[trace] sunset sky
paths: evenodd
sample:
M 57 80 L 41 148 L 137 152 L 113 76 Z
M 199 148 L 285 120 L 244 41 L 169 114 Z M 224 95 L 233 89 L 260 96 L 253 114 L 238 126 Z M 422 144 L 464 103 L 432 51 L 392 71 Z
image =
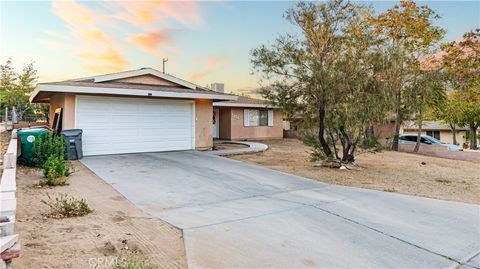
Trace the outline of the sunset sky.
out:
M 161 70 L 163 56 L 168 58 L 167 73 L 189 80 L 203 86 L 215 82 L 224 82 L 227 91 L 236 91 L 240 89 L 253 89 L 258 87 L 258 78 L 251 74 L 250 51 L 262 44 L 267 44 L 280 34 L 297 30 L 282 17 L 285 10 L 293 5 L 293 2 L 234 2 L 226 1 L 204 2 L 142 2 L 124 1 L 120 2 L 104 1 L 97 2 L 69 1 L 48 2 L 2 1 L 0 3 L 0 60 L 3 64 L 8 58 L 12 59 L 16 68 L 21 68 L 22 64 L 33 61 L 39 72 L 40 81 L 53 81 L 144 67 L 152 67 Z M 476 1 L 465 2 L 455 1 L 418 2 L 427 4 L 443 17 L 437 23 L 448 31 L 444 41 L 458 40 L 463 33 L 480 26 L 480 3 Z M 396 2 L 362 2 L 372 5 L 378 13 L 392 6 Z

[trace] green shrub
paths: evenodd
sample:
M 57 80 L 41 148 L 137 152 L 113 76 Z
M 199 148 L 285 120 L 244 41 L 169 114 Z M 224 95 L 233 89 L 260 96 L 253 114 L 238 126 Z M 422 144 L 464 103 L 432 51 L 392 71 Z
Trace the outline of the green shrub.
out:
M 115 269 L 151 269 L 156 268 L 151 264 L 145 259 L 139 257 L 133 256 L 128 256 L 130 257 L 120 259 L 115 267 Z
M 47 159 L 43 166 L 43 170 L 44 178 L 40 182 L 40 186 L 50 186 L 65 185 L 67 181 L 67 178 L 70 174 L 70 168 L 68 164 L 64 159 L 63 156 L 57 157 L 59 156 L 52 156 Z
M 63 218 L 74 217 L 87 215 L 93 211 L 88 205 L 84 199 L 79 200 L 73 197 L 68 197 L 66 194 L 56 198 L 52 199 L 49 194 L 47 194 L 48 200 L 42 200 L 42 202 L 50 207 L 51 211 L 48 215 L 49 217 L 58 219 Z
M 40 137 L 36 139 L 33 143 L 32 152 L 32 160 L 35 167 L 43 167 L 45 163 L 50 156 L 61 158 L 63 159 L 65 154 L 65 147 L 63 137 L 59 136 L 55 137 L 49 132 L 46 137 L 43 139 Z

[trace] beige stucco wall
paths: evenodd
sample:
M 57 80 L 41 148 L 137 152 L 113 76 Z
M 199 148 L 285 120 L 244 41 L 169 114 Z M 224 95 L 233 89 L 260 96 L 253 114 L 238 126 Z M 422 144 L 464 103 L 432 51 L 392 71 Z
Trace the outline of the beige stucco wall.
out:
M 199 100 L 201 99 L 195 101 L 195 119 L 196 123 L 195 130 L 196 149 L 208 149 L 213 146 L 212 133 L 212 112 L 213 114 L 212 100 Z M 75 128 L 75 95 L 73 94 L 58 93 L 52 95 L 50 99 L 50 115 L 52 120 L 54 112 L 57 108 L 63 108 L 63 117 L 62 119 L 63 129 L 71 129 Z
M 208 149 L 213 146 L 212 129 L 212 125 L 213 109 L 212 100 L 197 99 L 195 102 L 195 118 L 196 122 L 195 131 L 196 139 L 195 137 L 196 145 L 196 149 Z
M 273 126 L 244 126 L 244 108 L 220 108 L 220 139 L 239 140 L 255 140 L 262 139 L 283 138 L 283 116 L 281 110 L 274 110 L 274 121 Z M 230 128 L 230 131 L 226 130 Z
M 56 108 L 63 108 L 62 125 L 62 129 L 71 129 L 75 128 L 75 94 L 57 93 L 59 94 L 53 94 L 50 100 L 50 118 L 53 122 L 53 118 Z
M 440 140 L 445 143 L 449 144 L 453 144 L 453 136 L 451 131 L 449 130 L 443 130 L 441 131 L 440 132 Z M 465 141 L 465 131 L 456 131 L 456 136 L 457 144 L 462 145 Z M 417 132 L 408 130 L 404 131 L 404 134 L 417 134 Z M 426 131 L 422 131 L 422 135 L 426 135 Z

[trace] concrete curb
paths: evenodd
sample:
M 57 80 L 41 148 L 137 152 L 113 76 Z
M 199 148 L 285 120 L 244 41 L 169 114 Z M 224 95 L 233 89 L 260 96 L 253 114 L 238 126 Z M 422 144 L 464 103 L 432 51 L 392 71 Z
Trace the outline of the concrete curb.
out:
M 11 259 L 19 256 L 20 249 L 20 245 L 18 242 L 18 234 L 14 234 L 15 221 L 16 217 L 16 206 L 17 202 L 16 197 L 16 170 L 17 152 L 18 144 L 16 130 L 13 130 L 7 151 L 6 152 L 3 157 L 3 173 L 0 182 L 0 217 L 6 218 L 7 221 L 3 220 L 4 222 L 0 223 L 0 268 L 11 268 Z M 6 253 L 10 250 L 11 253 Z
M 235 155 L 242 154 L 261 152 L 266 151 L 269 147 L 265 144 L 256 142 L 242 141 L 226 141 L 223 143 L 236 144 L 245 145 L 249 147 L 247 148 L 233 149 L 226 150 L 210 151 L 204 152 L 206 153 L 219 156 Z

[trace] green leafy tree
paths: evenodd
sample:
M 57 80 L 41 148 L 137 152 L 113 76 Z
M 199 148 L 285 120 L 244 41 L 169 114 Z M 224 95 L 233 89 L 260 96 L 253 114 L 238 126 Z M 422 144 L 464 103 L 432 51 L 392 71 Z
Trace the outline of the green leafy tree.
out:
M 312 157 L 332 160 L 336 159 L 342 162 L 353 162 L 355 151 L 363 135 L 365 126 L 382 120 L 389 108 L 388 101 L 389 92 L 382 86 L 381 73 L 384 63 L 381 52 L 373 49 L 380 42 L 369 25 L 363 22 L 371 15 L 371 10 L 349 2 L 339 1 L 331 1 L 324 3 L 300 2 L 286 12 L 286 19 L 298 27 L 302 34 L 296 35 L 287 34 L 279 37 L 272 46 L 261 46 L 252 51 L 252 62 L 256 71 L 262 74 L 270 86 L 265 88 L 264 96 L 274 104 L 282 106 L 289 115 L 294 115 L 303 117 L 302 136 L 305 143 L 313 147 Z
M 12 64 L 11 59 L 8 59 L 5 65 L 0 65 L 0 103 L 2 107 L 8 106 L 7 105 L 7 93 L 13 91 L 17 81 L 17 75 L 12 66 Z
M 12 62 L 9 58 L 5 65 L 0 65 L 0 101 L 3 107 L 7 106 L 10 110 L 14 108 L 19 118 L 23 120 L 26 119 L 34 119 L 35 117 L 34 105 L 29 102 L 29 95 L 34 89 L 37 78 L 38 78 L 37 73 L 32 63 L 25 65 L 20 73 L 15 72 L 12 66 Z
M 421 142 L 422 125 L 429 112 L 439 107 L 444 104 L 447 97 L 443 78 L 441 73 L 436 70 L 432 70 L 424 71 L 422 70 L 410 87 L 407 88 L 404 93 L 404 102 L 410 107 L 410 111 L 417 122 L 417 139 L 414 152 L 418 152 Z
M 450 127 L 452 134 L 452 139 L 454 144 L 456 145 L 458 144 L 456 136 L 456 130 L 459 125 L 460 127 L 461 111 L 461 102 L 455 94 L 451 93 L 443 100 L 441 104 L 432 108 L 431 113 L 433 118 L 441 120 L 445 124 L 446 124 Z
M 384 50 L 390 63 L 390 67 L 384 77 L 395 96 L 395 132 L 392 147 L 393 150 L 398 150 L 398 146 L 400 127 L 404 120 L 410 114 L 415 112 L 410 105 L 405 99 L 406 92 L 411 90 L 416 87 L 415 83 L 420 75 L 420 63 L 419 59 L 429 54 L 444 34 L 444 30 L 432 24 L 439 17 L 433 10 L 426 6 L 418 6 L 414 1 L 401 1 L 400 5 L 396 5 L 387 11 L 369 19 L 368 23 L 375 27 L 375 32 L 384 38 Z
M 443 45 L 443 53 L 441 63 L 449 85 L 454 91 L 453 96 L 458 104 L 457 107 L 459 111 L 458 120 L 459 125 L 468 126 L 470 130 L 470 149 L 478 149 L 477 129 L 480 127 L 480 28 L 465 34 L 462 40 Z
M 459 124 L 462 126 L 468 126 L 470 131 L 470 136 L 469 134 L 470 142 L 470 149 L 478 150 L 478 136 L 477 131 L 480 126 L 480 84 L 477 84 L 475 88 L 468 91 L 461 91 L 456 93 L 458 99 L 461 105 L 460 108 L 460 115 Z

